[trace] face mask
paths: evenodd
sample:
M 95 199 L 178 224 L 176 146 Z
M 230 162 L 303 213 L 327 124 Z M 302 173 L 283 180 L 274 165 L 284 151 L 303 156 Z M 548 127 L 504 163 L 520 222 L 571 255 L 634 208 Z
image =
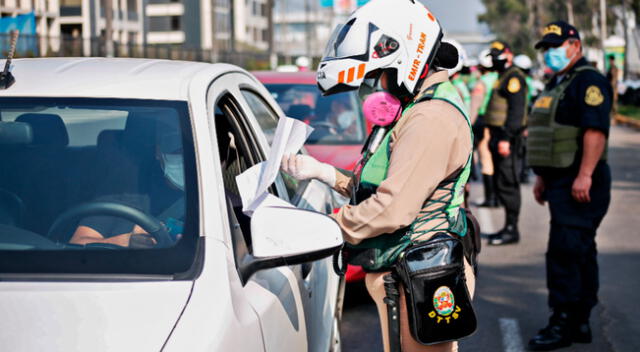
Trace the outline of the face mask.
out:
M 162 166 L 164 174 L 168 181 L 177 188 L 184 191 L 184 177 L 183 156 L 180 154 L 162 154 Z
M 569 64 L 572 58 L 568 58 L 566 52 L 566 47 L 559 47 L 557 48 L 549 48 L 544 54 L 545 63 L 552 71 L 556 72 L 560 72 L 564 70 Z
M 363 104 L 363 110 L 365 118 L 370 122 L 378 126 L 387 126 L 394 122 L 399 115 L 402 107 L 400 100 L 388 92 L 384 91 L 381 91 L 370 94 L 365 100 Z
M 344 111 L 338 115 L 337 120 L 338 125 L 341 130 L 344 130 L 350 127 L 355 119 L 355 114 L 351 111 Z

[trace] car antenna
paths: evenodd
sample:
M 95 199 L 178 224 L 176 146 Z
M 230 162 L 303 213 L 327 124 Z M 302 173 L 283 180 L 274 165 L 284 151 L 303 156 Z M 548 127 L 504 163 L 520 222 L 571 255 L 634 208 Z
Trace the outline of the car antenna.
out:
M 15 79 L 9 70 L 10 70 L 11 63 L 15 53 L 16 49 L 17 40 L 19 35 L 19 30 L 13 30 L 10 34 L 11 41 L 10 48 L 5 64 L 4 70 L 0 74 L 0 89 L 6 89 L 10 87 L 14 82 L 15 84 Z

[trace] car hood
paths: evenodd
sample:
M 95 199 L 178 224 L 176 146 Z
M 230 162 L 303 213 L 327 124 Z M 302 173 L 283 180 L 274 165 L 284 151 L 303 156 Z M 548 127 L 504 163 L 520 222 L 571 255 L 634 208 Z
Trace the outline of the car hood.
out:
M 312 145 L 306 144 L 305 147 L 309 154 L 320 161 L 327 163 L 339 168 L 349 171 L 352 171 L 361 154 L 362 145 L 322 145 L 318 144 Z
M 190 281 L 137 281 L 133 282 L 0 282 L 0 341 L 3 350 L 10 351 L 159 351 L 169 335 L 188 299 L 192 284 Z

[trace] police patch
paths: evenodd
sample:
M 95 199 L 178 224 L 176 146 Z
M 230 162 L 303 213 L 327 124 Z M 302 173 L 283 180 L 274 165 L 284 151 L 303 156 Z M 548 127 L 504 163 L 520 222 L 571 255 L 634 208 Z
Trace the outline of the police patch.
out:
M 512 77 L 509 81 L 508 83 L 507 90 L 511 93 L 516 93 L 520 91 L 521 87 L 520 81 L 516 77 Z
M 585 103 L 591 106 L 598 106 L 602 104 L 604 100 L 604 97 L 599 87 L 595 86 L 596 85 L 592 85 L 587 88 L 585 96 Z

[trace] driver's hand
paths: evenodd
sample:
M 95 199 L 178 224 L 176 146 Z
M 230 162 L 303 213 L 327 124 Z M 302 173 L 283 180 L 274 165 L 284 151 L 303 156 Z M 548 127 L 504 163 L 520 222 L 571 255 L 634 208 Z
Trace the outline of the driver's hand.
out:
M 151 236 L 147 234 L 142 234 L 132 233 L 129 237 L 129 241 L 128 248 L 137 248 L 141 249 L 148 248 L 153 248 L 157 243 L 155 239 Z

